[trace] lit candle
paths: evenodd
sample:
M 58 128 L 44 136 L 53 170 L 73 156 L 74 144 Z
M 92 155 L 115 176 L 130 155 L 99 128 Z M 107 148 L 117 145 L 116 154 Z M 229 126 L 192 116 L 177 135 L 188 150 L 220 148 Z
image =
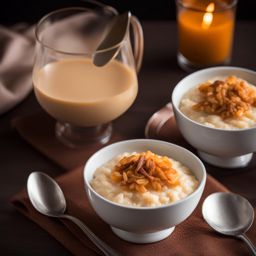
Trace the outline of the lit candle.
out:
M 183 4 L 189 1 L 182 1 L 177 0 L 179 12 L 177 16 L 178 24 L 178 43 L 179 53 L 185 61 L 191 65 L 198 66 L 198 67 L 203 66 L 214 65 L 226 63 L 230 60 L 233 39 L 233 35 L 235 15 L 235 4 L 228 4 L 222 0 L 209 2 L 203 10 L 202 7 L 202 3 L 200 7 L 198 1 L 193 1 L 194 6 Z M 230 1 L 234 3 L 235 1 Z

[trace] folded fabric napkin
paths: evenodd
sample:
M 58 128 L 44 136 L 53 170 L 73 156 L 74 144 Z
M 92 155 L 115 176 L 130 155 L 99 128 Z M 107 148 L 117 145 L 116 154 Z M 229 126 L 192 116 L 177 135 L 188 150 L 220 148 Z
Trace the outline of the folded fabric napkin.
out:
M 33 27 L 28 28 L 25 24 L 20 24 L 10 29 L 0 26 L 0 43 L 1 47 L 0 52 L 0 114 L 4 113 L 13 107 L 24 99 L 32 89 L 32 81 L 31 81 L 33 61 L 34 51 L 34 38 Z
M 65 170 L 70 170 L 85 163 L 85 162 L 89 157 L 91 155 L 103 146 L 102 145 L 96 144 L 90 144 L 88 147 L 75 149 L 67 147 L 57 140 L 55 133 L 55 125 L 56 121 L 44 112 L 40 111 L 28 116 L 17 118 L 12 121 L 13 125 L 24 139 L 36 148 L 36 149 L 63 168 Z M 123 140 L 128 138 L 123 135 L 119 135 L 115 130 L 108 144 Z
M 108 225 L 99 218 L 90 206 L 85 193 L 82 174 L 83 168 L 80 167 L 57 178 L 57 181 L 63 190 L 67 200 L 67 205 L 68 213 L 79 218 L 90 227 L 93 232 L 122 255 L 132 256 L 141 256 L 145 255 L 149 256 L 162 255 L 160 256 L 175 255 L 226 255 L 250 255 L 246 246 L 242 241 L 220 235 L 213 231 L 203 220 L 201 213 L 201 209 L 202 203 L 206 196 L 214 192 L 221 191 L 227 191 L 227 189 L 210 176 L 208 176 L 205 190 L 202 198 L 198 206 L 192 215 L 181 224 L 177 226 L 173 234 L 164 240 L 156 243 L 140 245 L 127 242 L 122 240 L 115 236 Z M 47 231 L 69 250 L 75 255 L 101 255 L 97 248 L 88 240 L 86 236 L 71 223 L 67 220 L 57 219 L 46 217 L 37 212 L 30 203 L 26 192 L 24 191 L 14 197 L 12 201 L 16 208 Z M 247 234 L 256 243 L 256 222 Z
M 123 255 L 137 255 L 141 256 L 146 255 L 214 255 L 249 255 L 249 252 L 245 244 L 239 240 L 218 234 L 209 227 L 204 221 L 201 214 L 201 209 L 202 203 L 206 196 L 214 192 L 221 191 L 227 191 L 227 189 L 213 178 L 208 176 L 205 190 L 201 200 L 198 206 L 192 215 L 185 221 L 177 226 L 173 234 L 165 240 L 156 243 L 143 245 L 134 244 L 123 241 L 113 234 L 108 225 L 101 220 L 91 208 L 85 194 L 82 173 L 82 167 L 78 167 L 57 178 L 57 181 L 62 188 L 66 197 L 68 213 L 79 218 L 85 223 L 102 239 Z M 54 136 L 54 120 L 43 113 L 38 113 L 31 116 L 15 120 L 14 125 L 17 129 L 23 138 L 56 163 L 66 169 L 83 164 L 90 155 L 94 153 L 97 147 L 93 146 L 79 150 L 69 149 L 58 142 Z M 23 191 L 15 196 L 12 201 L 16 208 L 25 215 L 46 230 L 69 250 L 75 255 L 100 255 L 100 253 L 81 231 L 76 228 L 73 224 L 66 220 L 60 220 L 46 217 L 35 211 L 29 201 L 26 191 Z M 179 134 L 174 121 L 167 118 L 166 122 L 162 123 L 164 129 L 160 127 L 157 133 L 149 127 L 149 137 L 165 139 L 187 147 L 189 146 L 182 138 Z M 256 223 L 254 223 L 247 234 L 256 244 Z M 115 136 L 112 141 L 125 139 L 124 135 Z M 171 135 L 169 130 L 164 126 L 171 124 Z M 208 166 L 213 171 L 215 167 Z

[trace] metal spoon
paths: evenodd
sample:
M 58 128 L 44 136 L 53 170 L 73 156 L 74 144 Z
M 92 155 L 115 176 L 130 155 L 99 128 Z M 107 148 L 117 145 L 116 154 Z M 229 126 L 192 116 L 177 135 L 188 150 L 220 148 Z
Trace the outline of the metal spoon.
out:
M 219 193 L 214 193 L 207 197 L 204 202 L 202 208 L 202 213 L 205 220 L 213 229 L 220 233 L 230 236 L 234 236 L 244 241 L 249 247 L 253 255 L 256 255 L 256 248 L 245 234 L 252 224 L 254 219 L 254 212 L 253 208 L 250 203 L 246 199 L 241 196 L 232 193 L 228 193 L 218 192 Z
M 66 209 L 66 201 L 63 193 L 61 189 L 57 183 L 53 179 L 47 175 L 41 172 L 34 172 L 29 175 L 27 183 L 27 189 L 29 198 L 34 208 L 42 214 L 46 215 L 51 217 L 64 218 L 68 219 L 77 225 L 88 237 L 106 256 L 118 256 L 119 254 L 112 249 L 104 242 L 99 238 L 81 221 L 75 217 L 65 214 L 64 213 Z
M 129 29 L 131 14 L 130 12 L 126 12 L 124 13 L 119 15 L 115 15 L 111 22 L 104 38 L 97 48 L 93 57 L 93 63 L 97 66 L 103 66 L 105 65 L 112 59 L 117 55 L 120 48 L 120 44 L 124 39 L 128 29 Z

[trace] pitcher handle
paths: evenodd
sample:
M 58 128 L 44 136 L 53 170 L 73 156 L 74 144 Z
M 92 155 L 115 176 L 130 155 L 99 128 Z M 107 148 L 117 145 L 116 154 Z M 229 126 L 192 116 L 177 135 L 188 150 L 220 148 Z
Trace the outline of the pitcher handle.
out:
M 140 70 L 142 62 L 143 55 L 144 49 L 144 40 L 142 27 L 139 21 L 136 17 L 132 15 L 130 20 L 132 29 L 133 30 L 134 44 L 134 57 L 136 68 L 136 69 L 137 74 Z

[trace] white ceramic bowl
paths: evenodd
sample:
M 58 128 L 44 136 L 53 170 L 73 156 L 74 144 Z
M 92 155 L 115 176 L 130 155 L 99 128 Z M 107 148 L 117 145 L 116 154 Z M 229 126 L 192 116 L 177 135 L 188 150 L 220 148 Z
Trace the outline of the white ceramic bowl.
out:
M 176 86 L 172 94 L 172 102 L 176 121 L 182 134 L 189 143 L 198 150 L 199 155 L 202 159 L 211 164 L 214 165 L 227 168 L 242 167 L 246 166 L 252 158 L 252 152 L 255 152 L 256 148 L 256 140 L 254 139 L 256 135 L 256 128 L 231 130 L 212 128 L 198 123 L 190 119 L 179 110 L 180 101 L 184 94 L 189 90 L 199 84 L 215 77 L 234 75 L 245 80 L 254 85 L 256 85 L 256 72 L 246 69 L 234 67 L 212 67 L 195 72 L 182 79 Z
M 124 141 L 112 144 L 100 150 L 90 157 L 85 166 L 84 171 L 84 177 L 85 187 L 89 201 L 96 212 L 105 222 L 109 224 L 116 235 L 127 241 L 138 243 L 146 243 L 155 242 L 163 239 L 171 234 L 175 226 L 186 219 L 193 211 L 197 205 L 200 199 L 205 186 L 206 176 L 205 168 L 199 158 L 189 151 L 179 146 L 162 141 L 142 139 Z M 103 197 L 93 190 L 90 184 L 96 169 L 118 155 L 127 152 L 141 152 L 149 150 L 157 154 L 169 156 L 176 160 L 181 162 L 192 170 L 199 182 L 198 188 L 191 194 L 185 198 L 167 205 L 156 207 L 131 207 L 117 204 Z

